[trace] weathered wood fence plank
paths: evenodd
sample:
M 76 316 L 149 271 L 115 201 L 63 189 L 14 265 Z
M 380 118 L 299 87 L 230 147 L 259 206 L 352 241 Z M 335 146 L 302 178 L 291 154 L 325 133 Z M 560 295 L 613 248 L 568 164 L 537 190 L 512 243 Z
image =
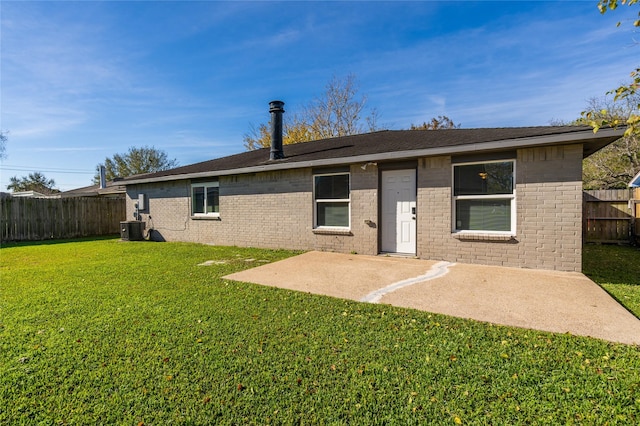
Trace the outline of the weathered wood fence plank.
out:
M 583 238 L 585 242 L 612 243 L 630 242 L 637 229 L 634 222 L 632 203 L 633 191 L 629 189 L 616 189 L 612 190 L 593 190 L 583 191 Z
M 125 198 L 74 197 L 64 198 L 41 198 L 3 197 L 0 201 L 0 241 L 4 242 L 13 241 L 33 241 L 49 239 L 62 239 L 116 234 L 120 233 L 120 222 L 126 219 Z

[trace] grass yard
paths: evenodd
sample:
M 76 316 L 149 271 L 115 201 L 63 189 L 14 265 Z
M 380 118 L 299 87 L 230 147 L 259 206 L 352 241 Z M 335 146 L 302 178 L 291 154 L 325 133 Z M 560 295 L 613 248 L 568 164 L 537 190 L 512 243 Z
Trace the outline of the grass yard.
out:
M 497 326 L 390 306 L 366 304 L 223 280 L 225 274 L 294 255 L 290 252 L 171 243 L 127 242 L 104 240 L 4 246 L 0 251 L 0 424 L 123 424 L 127 425 L 214 424 L 638 424 L 640 420 L 640 350 L 635 347 L 579 337 Z M 638 277 L 621 273 L 614 279 L 606 278 L 611 266 L 587 264 L 594 278 L 608 280 L 611 291 L 623 300 L 628 286 L 630 305 L 638 307 Z M 601 247 L 587 250 L 588 256 L 603 257 L 609 248 Z M 197 266 L 204 261 L 214 261 L 211 266 Z
M 583 270 L 586 275 L 599 284 L 608 292 L 638 317 L 640 317 L 640 248 L 628 246 L 608 245 L 587 245 L 584 250 L 583 261 Z

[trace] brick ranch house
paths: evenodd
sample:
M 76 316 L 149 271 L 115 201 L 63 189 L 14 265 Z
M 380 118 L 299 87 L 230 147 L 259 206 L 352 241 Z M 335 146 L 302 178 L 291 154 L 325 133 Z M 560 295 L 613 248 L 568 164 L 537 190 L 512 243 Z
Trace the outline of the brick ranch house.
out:
M 223 245 L 329 251 L 375 255 L 386 253 L 407 255 L 434 260 L 568 271 L 581 271 L 582 237 L 582 159 L 621 137 L 623 130 L 603 129 L 594 134 L 591 128 L 570 126 L 431 130 L 383 131 L 282 146 L 282 102 L 275 101 L 270 104 L 273 146 L 123 180 L 127 196 L 127 217 L 143 221 L 152 241 L 185 241 Z

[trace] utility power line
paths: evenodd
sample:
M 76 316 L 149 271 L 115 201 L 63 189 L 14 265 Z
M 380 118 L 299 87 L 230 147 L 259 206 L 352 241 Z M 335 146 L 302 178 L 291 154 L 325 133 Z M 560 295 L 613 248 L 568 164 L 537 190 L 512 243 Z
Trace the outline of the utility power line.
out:
M 72 169 L 52 168 L 43 169 L 38 167 L 18 166 L 12 165 L 0 165 L 0 170 L 15 171 L 38 172 L 60 173 L 79 174 L 95 174 L 97 171 L 92 171 L 76 169 Z

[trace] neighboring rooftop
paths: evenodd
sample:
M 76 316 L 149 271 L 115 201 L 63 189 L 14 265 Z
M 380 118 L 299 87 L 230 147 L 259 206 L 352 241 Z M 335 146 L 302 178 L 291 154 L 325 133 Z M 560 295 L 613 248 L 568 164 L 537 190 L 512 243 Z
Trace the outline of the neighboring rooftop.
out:
M 59 193 L 49 194 L 45 194 L 37 191 L 30 190 L 26 191 L 20 191 L 8 193 L 8 196 L 12 197 L 25 198 L 57 198 L 61 195 Z
M 285 159 L 269 160 L 269 147 L 193 164 L 155 173 L 126 178 L 120 182 L 125 185 L 139 183 L 256 172 L 263 171 L 344 164 L 358 162 L 411 159 L 426 156 L 486 152 L 549 145 L 556 145 L 574 142 L 583 144 L 583 157 L 588 156 L 622 136 L 624 130 L 602 129 L 594 134 L 592 128 L 585 126 L 547 126 L 537 127 L 425 130 L 389 130 L 288 145 L 284 147 Z
M 84 197 L 107 196 L 115 196 L 126 193 L 126 187 L 122 183 L 122 179 L 119 179 L 106 182 L 105 188 L 100 188 L 99 184 L 73 189 L 74 190 L 65 191 L 59 194 L 62 197 Z
M 629 187 L 633 187 L 635 188 L 640 187 L 640 170 L 629 183 L 628 185 Z

